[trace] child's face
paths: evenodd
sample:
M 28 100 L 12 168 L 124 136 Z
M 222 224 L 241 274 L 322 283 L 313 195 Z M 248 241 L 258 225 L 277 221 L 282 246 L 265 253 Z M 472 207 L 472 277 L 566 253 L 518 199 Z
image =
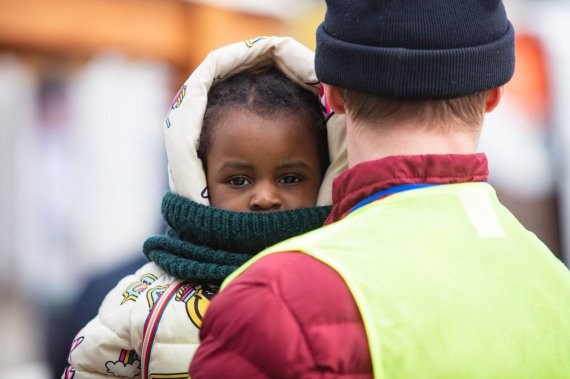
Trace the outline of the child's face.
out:
M 309 130 L 307 118 L 294 114 L 272 118 L 265 118 L 247 110 L 235 109 L 226 112 L 214 126 L 211 142 L 207 154 L 207 181 L 210 204 L 215 207 L 233 211 L 281 211 L 315 206 L 318 192 L 321 182 L 321 172 L 315 137 Z

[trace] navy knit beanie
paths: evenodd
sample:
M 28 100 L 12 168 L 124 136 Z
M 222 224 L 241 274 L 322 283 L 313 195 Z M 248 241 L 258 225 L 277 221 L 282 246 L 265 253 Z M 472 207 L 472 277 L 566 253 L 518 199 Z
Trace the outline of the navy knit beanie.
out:
M 514 29 L 508 20 L 501 0 L 327 0 L 327 9 L 324 21 L 318 28 L 315 63 L 317 78 L 325 83 L 356 91 L 387 96 L 419 98 L 450 98 L 466 95 L 500 86 L 509 81 L 514 71 Z

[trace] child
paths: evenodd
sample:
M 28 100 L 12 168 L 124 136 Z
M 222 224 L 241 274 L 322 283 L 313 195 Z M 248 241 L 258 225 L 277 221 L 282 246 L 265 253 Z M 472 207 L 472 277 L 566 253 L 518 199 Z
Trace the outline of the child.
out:
M 108 376 L 147 378 L 186 378 L 189 361 L 199 342 L 198 335 L 204 313 L 219 284 L 232 272 L 256 253 L 277 242 L 309 231 L 322 225 L 330 209 L 331 191 L 331 180 L 345 165 L 342 124 L 327 134 L 324 117 L 316 93 L 318 88 L 313 69 L 313 54 L 290 38 L 267 37 L 228 46 L 212 52 L 191 76 L 176 96 L 166 121 L 165 139 L 169 163 L 170 192 L 163 198 L 162 213 L 168 227 L 166 235 L 150 237 L 144 244 L 143 251 L 150 261 L 133 275 L 126 277 L 107 295 L 96 318 L 80 331 L 73 342 L 64 378 L 94 378 Z

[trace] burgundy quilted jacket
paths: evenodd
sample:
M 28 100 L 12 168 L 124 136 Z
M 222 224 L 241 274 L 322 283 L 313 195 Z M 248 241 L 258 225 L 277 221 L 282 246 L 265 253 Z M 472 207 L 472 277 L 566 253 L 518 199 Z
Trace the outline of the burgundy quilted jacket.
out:
M 204 349 L 199 349 L 194 357 L 190 372 L 193 379 L 212 378 L 372 378 L 370 356 L 361 317 L 350 293 L 336 272 L 307 255 L 296 253 L 282 253 L 260 260 L 242 275 L 223 292 L 227 294 L 211 304 L 207 314 L 211 316 L 200 331 Z M 259 317 L 232 317 L 233 312 L 237 315 L 243 314 L 258 315 Z

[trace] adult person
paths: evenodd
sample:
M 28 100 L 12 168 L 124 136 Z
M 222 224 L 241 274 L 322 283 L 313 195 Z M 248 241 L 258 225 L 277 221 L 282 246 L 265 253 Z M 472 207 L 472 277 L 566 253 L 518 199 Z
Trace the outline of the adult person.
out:
M 316 71 L 333 112 L 346 114 L 348 169 L 333 182 L 333 209 L 328 226 L 268 249 L 228 279 L 208 310 L 201 332 L 201 344 L 189 367 L 192 379 L 215 378 L 500 378 L 570 378 L 570 273 L 534 235 L 525 229 L 498 200 L 492 187 L 485 182 L 488 175 L 486 156 L 475 152 L 485 113 L 493 110 L 500 103 L 502 88 L 514 72 L 514 31 L 500 0 L 347 1 L 329 0 L 325 19 L 317 30 Z

